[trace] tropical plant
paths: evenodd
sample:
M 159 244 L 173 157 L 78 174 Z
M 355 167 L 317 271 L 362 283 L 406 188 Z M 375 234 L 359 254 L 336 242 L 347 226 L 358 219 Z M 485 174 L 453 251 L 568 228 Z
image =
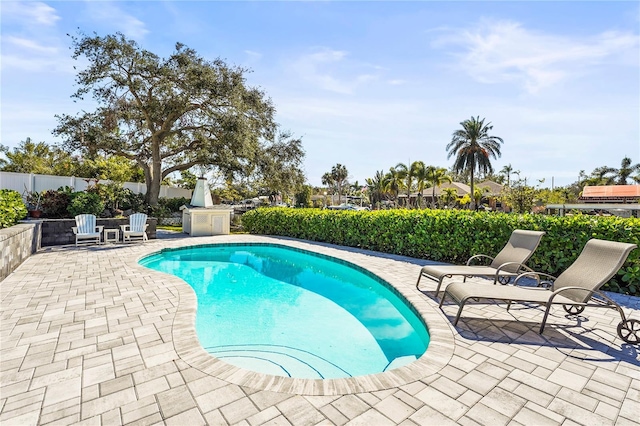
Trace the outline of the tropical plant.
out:
M 488 134 L 494 128 L 490 123 L 484 124 L 485 119 L 479 119 L 479 117 L 471 118 L 460 123 L 463 128 L 454 132 L 451 141 L 446 147 L 448 151 L 448 159 L 455 154 L 456 158 L 453 167 L 456 172 L 465 172 L 469 174 L 471 193 L 474 194 L 474 176 L 477 170 L 484 173 L 493 171 L 490 158 L 501 157 L 500 144 L 504 143 L 502 138 Z M 472 201 L 471 209 L 475 208 Z
M 50 218 L 64 218 L 69 216 L 68 212 L 68 208 L 71 198 L 72 191 L 69 189 L 61 189 L 57 190 L 49 190 L 44 193 L 42 197 L 42 208 L 44 216 Z
M 366 181 L 368 188 L 370 196 L 370 202 L 375 205 L 376 205 L 382 202 L 384 198 L 386 193 L 385 184 L 385 176 L 383 171 L 377 171 L 373 178 L 367 178 Z
M 26 190 L 23 194 L 23 198 L 27 208 L 30 211 L 40 211 L 42 206 L 41 204 L 42 198 L 42 193 L 37 191 L 30 191 Z
M 12 226 L 25 217 L 27 213 L 27 210 L 20 193 L 14 190 L 4 189 L 0 189 L 0 228 L 7 228 Z
M 453 207 L 458 199 L 457 189 L 455 188 L 443 188 L 442 191 L 441 198 L 446 207 Z
M 503 167 L 500 171 L 501 175 L 502 173 L 506 178 L 506 186 L 510 186 L 510 178 L 511 174 L 520 174 L 520 171 L 516 170 L 514 170 L 511 164 L 508 164 Z
M 322 181 L 323 185 L 326 185 L 334 191 L 338 193 L 338 204 L 341 204 L 342 189 L 348 185 L 347 179 L 348 175 L 348 171 L 344 165 L 338 163 L 332 167 L 331 171 L 326 173 L 322 177 Z
M 486 187 L 482 187 L 480 188 L 476 187 L 475 189 L 474 187 L 473 197 L 476 207 L 480 205 L 484 194 L 490 192 L 490 188 Z
M 448 174 L 446 169 L 440 167 L 430 166 L 426 168 L 425 179 L 428 181 L 432 188 L 432 208 L 437 207 L 437 203 L 436 199 L 435 194 L 436 187 L 445 183 L 451 183 L 452 181 L 451 177 Z
M 626 185 L 628 180 L 634 172 L 638 175 L 632 178 L 635 180 L 636 177 L 640 177 L 640 163 L 636 164 L 632 164 L 632 160 L 628 157 L 624 157 L 621 162 L 621 166 L 619 169 L 615 169 L 616 177 L 616 185 Z
M 404 182 L 400 174 L 396 168 L 391 167 L 388 172 L 384 177 L 384 186 L 385 190 L 393 194 L 395 203 L 397 204 L 398 200 L 399 191 L 404 187 Z
M 586 177 L 582 182 L 584 186 L 592 186 L 613 185 L 615 182 L 615 177 L 616 169 L 611 167 L 605 166 L 601 166 L 593 170 L 590 176 Z
M 403 180 L 403 186 L 407 192 L 406 207 L 410 207 L 411 192 L 414 188 L 413 182 L 415 178 L 424 174 L 425 164 L 421 161 L 414 161 L 413 163 L 407 164 L 400 163 L 395 166 L 395 170 L 397 171 L 399 179 Z
M 430 182 L 428 180 L 428 175 L 429 167 L 433 166 L 426 166 L 421 160 L 415 175 L 417 195 L 417 206 L 419 209 L 422 208 L 423 200 L 423 195 L 424 190 L 430 186 Z
M 326 186 L 328 190 L 328 193 L 332 195 L 335 193 L 335 185 L 333 177 L 330 172 L 327 172 L 322 175 L 321 180 L 322 184 Z M 333 195 L 332 197 L 332 201 L 333 199 Z

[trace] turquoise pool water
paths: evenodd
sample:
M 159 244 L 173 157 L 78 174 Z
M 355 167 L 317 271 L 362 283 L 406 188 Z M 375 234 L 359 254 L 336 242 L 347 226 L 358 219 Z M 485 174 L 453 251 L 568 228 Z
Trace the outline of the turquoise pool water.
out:
M 270 244 L 252 245 L 223 244 L 165 250 L 140 260 L 141 265 L 179 277 L 192 286 L 198 298 L 196 329 L 201 345 L 214 356 L 239 367 L 263 373 L 301 378 L 336 378 L 378 373 L 410 363 L 422 355 L 428 346 L 429 336 L 426 328 L 406 303 L 374 276 L 340 261 L 324 256 Z

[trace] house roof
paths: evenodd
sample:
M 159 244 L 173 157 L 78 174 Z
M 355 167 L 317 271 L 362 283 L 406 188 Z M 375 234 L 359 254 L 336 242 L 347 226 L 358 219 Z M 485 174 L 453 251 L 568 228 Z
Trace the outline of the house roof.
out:
M 489 188 L 489 192 L 485 194 L 487 195 L 495 196 L 500 195 L 503 189 L 503 185 L 502 185 L 490 180 L 486 180 L 482 182 L 480 182 L 475 184 L 476 187 L 481 188 Z
M 640 185 L 608 185 L 604 186 L 585 186 L 579 199 L 587 203 L 592 202 L 632 202 L 640 200 Z

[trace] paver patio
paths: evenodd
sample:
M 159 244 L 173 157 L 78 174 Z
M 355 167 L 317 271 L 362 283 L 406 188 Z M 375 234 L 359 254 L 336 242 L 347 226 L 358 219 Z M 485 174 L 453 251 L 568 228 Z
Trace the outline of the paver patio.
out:
M 637 346 L 626 344 L 615 335 L 619 314 L 609 309 L 588 309 L 580 316 L 567 317 L 561 308 L 553 309 L 544 335 L 536 333 L 541 310 L 513 306 L 508 313 L 503 305 L 469 304 L 457 328 L 450 326 L 457 307 L 446 305 L 442 313 L 433 299 L 435 284 L 423 279 L 424 294 L 415 289 L 415 279 L 426 261 L 296 240 L 246 235 L 191 238 L 162 238 L 143 244 L 48 248 L 35 254 L 0 284 L 1 305 L 0 344 L 0 424 L 5 425 L 53 424 L 129 425 L 146 424 L 187 425 L 209 424 L 276 425 L 352 424 L 357 425 L 442 425 L 635 424 L 640 422 L 640 357 Z M 324 253 L 365 267 L 395 286 L 427 321 L 433 338 L 427 353 L 415 364 L 378 375 L 328 381 L 276 378 L 239 369 L 208 356 L 197 343 L 194 327 L 195 297 L 189 286 L 180 280 L 137 265 L 138 258 L 163 248 L 223 242 L 271 242 Z M 640 298 L 618 297 L 632 318 L 640 318 Z

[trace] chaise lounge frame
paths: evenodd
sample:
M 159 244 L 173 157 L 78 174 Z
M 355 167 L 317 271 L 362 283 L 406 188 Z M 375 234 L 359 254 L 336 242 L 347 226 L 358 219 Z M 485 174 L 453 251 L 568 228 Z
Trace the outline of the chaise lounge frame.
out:
M 465 265 L 426 265 L 421 269 L 415 288 L 419 289 L 420 281 L 423 276 L 437 282 L 435 294 L 437 298 L 444 279 L 456 276 L 463 276 L 463 282 L 468 277 L 492 277 L 494 284 L 498 282 L 505 284 L 509 282 L 511 278 L 516 277 L 523 271 L 533 272 L 533 270 L 525 265 L 537 248 L 545 232 L 541 231 L 515 229 L 512 233 L 508 241 L 501 251 L 494 257 L 483 254 L 477 254 L 468 259 Z M 482 258 L 492 260 L 489 266 L 473 265 L 475 261 Z
M 618 336 L 626 342 L 635 344 L 640 343 L 640 320 L 628 319 L 619 304 L 598 289 L 609 281 L 622 266 L 631 251 L 638 246 L 632 244 L 593 239 L 588 241 L 581 253 L 572 265 L 557 277 L 537 272 L 529 272 L 522 274 L 516 278 L 513 285 L 502 286 L 487 284 L 467 284 L 460 282 L 451 283 L 445 290 L 439 305 L 441 309 L 447 296 L 459 306 L 453 325 L 457 325 L 465 305 L 469 299 L 489 299 L 507 302 L 507 311 L 513 302 L 535 303 L 546 307 L 540 326 L 539 333 L 543 333 L 551 306 L 561 304 L 566 312 L 572 315 L 580 314 L 587 307 L 602 307 L 616 309 L 622 318 L 617 328 Z M 527 277 L 536 279 L 539 287 L 518 286 L 519 281 Z

